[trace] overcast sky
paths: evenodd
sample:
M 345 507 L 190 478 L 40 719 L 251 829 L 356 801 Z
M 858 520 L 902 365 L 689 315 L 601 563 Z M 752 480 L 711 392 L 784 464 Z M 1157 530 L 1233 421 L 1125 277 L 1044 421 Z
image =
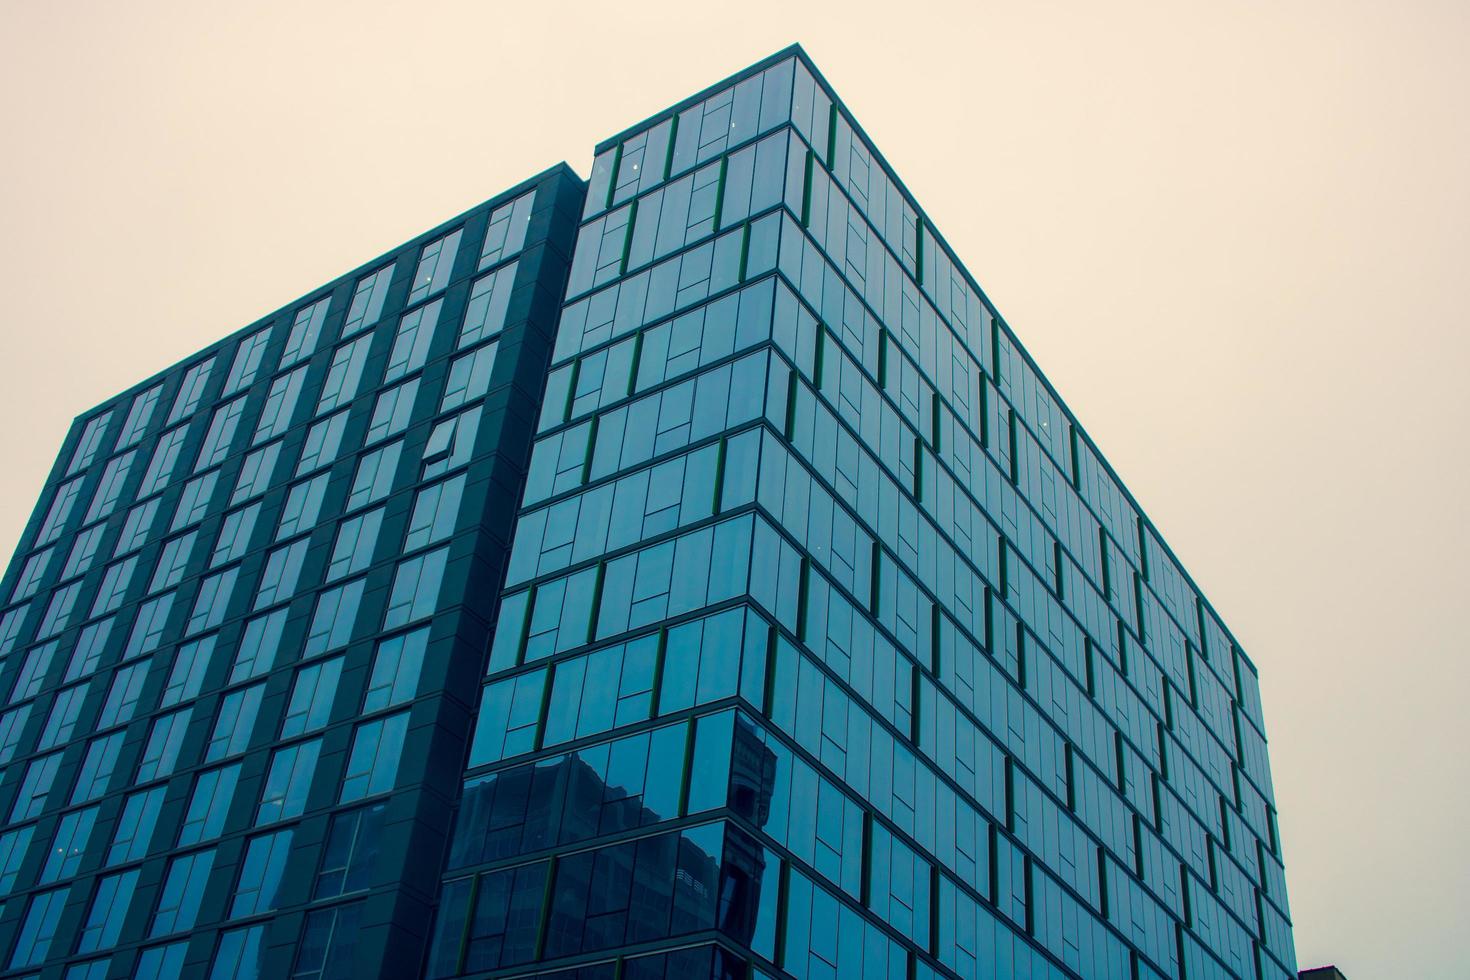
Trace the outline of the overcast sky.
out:
M 1470 5 L 1452 2 L 1092 3 L 669 3 L 9 3 L 0 6 L 0 283 L 7 301 L 0 336 L 0 551 L 13 548 L 73 415 L 438 222 L 563 159 L 585 176 L 594 143 L 793 41 L 801 41 L 1053 381 L 1260 668 L 1297 945 L 1303 967 L 1335 961 L 1350 978 L 1465 976 L 1470 869 L 1466 611 L 1470 394 L 1465 306 L 1470 244 Z

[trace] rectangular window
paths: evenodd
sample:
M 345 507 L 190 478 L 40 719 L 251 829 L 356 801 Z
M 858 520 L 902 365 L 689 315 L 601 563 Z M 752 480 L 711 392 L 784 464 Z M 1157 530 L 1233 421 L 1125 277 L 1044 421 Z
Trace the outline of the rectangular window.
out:
M 15 603 L 29 598 L 35 594 L 45 573 L 55 549 L 48 548 L 31 556 L 23 567 L 9 601 Z
M 36 639 L 46 639 L 59 633 L 66 628 L 81 590 L 82 582 L 78 581 L 54 590 L 49 604 L 36 632 Z
M 108 695 L 97 720 L 96 729 L 102 730 L 131 720 L 147 675 L 149 660 L 144 660 L 118 669 L 113 678 Z
M 170 414 L 165 424 L 170 426 L 194 412 L 202 399 L 215 359 L 212 355 L 207 359 L 189 368 L 180 387 Z
M 351 975 L 363 903 L 359 902 L 312 912 L 307 916 L 296 965 L 290 980 L 323 980 Z
M 135 496 L 140 498 L 148 496 L 160 490 L 169 483 L 188 432 L 188 425 L 181 425 L 162 434 L 156 446 Z
M 158 497 L 132 507 L 126 518 L 114 552 L 115 558 L 141 547 L 148 540 L 160 501 Z
M 91 674 L 97 668 L 111 632 L 114 618 L 110 618 L 89 624 L 82 629 L 68 666 L 64 681 L 69 682 Z
M 19 744 L 32 709 L 32 703 L 27 703 L 0 715 L 0 764 L 9 763 L 14 756 Z
M 327 487 L 329 474 L 323 473 L 309 480 L 292 486 L 282 511 L 275 539 L 279 541 L 309 529 L 316 524 Z
M 229 679 L 231 684 L 263 674 L 272 668 L 276 652 L 279 648 L 288 610 L 282 608 L 250 620 L 246 623 Z
M 430 633 L 429 627 L 422 627 L 412 632 L 387 639 L 379 643 L 363 704 L 363 714 L 409 702 L 416 696 L 419 679 Z
M 66 563 L 59 578 L 63 580 L 83 574 L 89 570 L 92 562 L 98 552 L 101 540 L 106 529 L 105 523 L 99 523 L 80 531 L 74 541 Z
M 101 878 L 80 936 L 76 952 L 84 954 L 116 946 L 139 878 L 139 871 L 134 869 Z M 87 967 L 101 965 L 101 972 L 88 969 L 87 979 L 104 980 L 108 969 L 108 961 L 100 959 Z
M 34 759 L 28 764 L 10 814 L 9 823 L 23 822 L 37 816 L 43 809 L 46 797 L 49 793 L 60 765 L 62 753 L 58 752 L 50 755 Z
M 246 398 L 241 396 L 226 404 L 219 406 L 215 411 L 193 468 L 196 473 L 218 464 L 228 456 L 246 403 Z
M 364 455 L 361 459 L 347 503 L 347 510 L 354 510 L 382 499 L 392 491 L 402 447 L 401 440 Z
M 252 497 L 262 494 L 269 488 L 275 465 L 283 443 L 278 441 L 250 453 L 245 459 L 230 501 L 231 505 L 237 504 Z
M 383 392 L 378 395 L 370 422 L 365 444 L 371 444 L 404 431 L 410 422 L 421 379 L 415 377 Z
M 481 413 L 481 406 L 475 406 L 455 416 L 438 422 L 431 431 L 422 455 L 422 479 L 431 479 L 469 462 L 473 451 Z
M 195 606 L 185 627 L 184 635 L 191 636 L 220 625 L 227 613 L 239 570 L 237 566 L 205 578 L 201 583 Z
M 112 415 L 110 410 L 88 421 L 74 451 L 66 472 L 66 476 L 72 476 L 90 465 L 100 448 L 106 427 Z
M 181 494 L 170 530 L 177 531 L 189 525 L 202 521 L 208 511 L 215 486 L 220 470 L 215 470 L 191 480 L 186 484 Z
M 517 253 L 523 248 L 534 204 L 535 191 L 532 191 L 494 209 L 490 217 L 478 267 L 484 269 Z
M 60 535 L 66 522 L 80 495 L 84 478 L 80 476 L 59 487 L 38 533 L 33 546 L 39 547 L 55 541 Z
M 321 738 L 280 748 L 274 752 L 254 824 L 260 826 L 301 815 L 305 807 L 321 745 Z
M 251 445 L 259 445 L 283 433 L 289 426 L 306 377 L 307 366 L 302 366 L 287 374 L 281 375 L 274 379 L 262 410 L 256 430 Z
M 90 685 L 85 682 L 58 692 L 53 702 L 51 710 L 37 746 L 37 751 L 45 751 L 56 747 L 70 740 Z
M 413 304 L 445 288 L 451 276 L 463 229 L 456 230 L 424 246 L 422 250 L 407 303 Z
M 14 887 L 18 873 L 34 834 L 34 825 L 0 834 L 0 895 L 8 895 Z
M 457 358 L 451 363 L 448 378 L 440 408 L 441 412 L 456 408 L 485 395 L 488 391 L 499 342 L 491 342 Z
M 365 276 L 358 282 L 342 331 L 343 338 L 376 323 L 381 316 L 395 266 L 391 264 Z
M 304 441 L 301 457 L 296 472 L 297 477 L 330 464 L 337 458 L 345 431 L 348 413 L 346 409 L 335 415 L 317 422 L 311 426 Z
M 133 784 L 137 785 L 170 775 L 174 770 L 192 712 L 190 707 L 154 719 Z
M 216 852 L 210 849 L 174 858 L 170 864 L 147 936 L 153 938 L 190 929 L 195 923 Z
M 133 980 L 178 980 L 182 975 L 189 944 L 187 940 L 143 949 L 139 957 L 138 964 L 133 973 Z
M 391 382 L 421 369 L 426 362 L 433 340 L 443 300 L 436 300 L 404 315 L 400 320 L 383 381 Z
M 9 610 L 0 619 L 0 656 L 6 656 L 14 649 L 30 607 L 29 603 Z
M 267 327 L 243 339 L 239 344 L 221 395 L 226 397 L 246 388 L 254 382 L 270 340 L 271 328 Z
M 137 454 L 137 450 L 130 450 L 109 460 L 93 496 L 92 503 L 83 522 L 89 524 L 110 515 L 121 498 L 123 489 L 133 462 Z M 53 538 L 43 538 L 38 544 L 49 543 Z
M 129 796 L 124 805 L 108 851 L 106 863 L 110 866 L 140 859 L 148 853 L 149 847 L 166 792 L 166 786 L 160 785 L 148 790 Z
M 138 561 L 136 554 L 111 565 L 105 570 L 103 579 L 99 584 L 95 599 L 88 618 L 94 618 L 114 611 L 122 604 Z M 170 558 L 166 545 L 162 558 Z
M 265 929 L 265 925 L 253 925 L 248 927 L 224 931 L 220 935 L 219 944 L 214 956 L 208 980 L 258 980 L 261 975 L 261 951 Z M 134 980 L 153 980 L 153 978 L 137 975 Z
M 139 441 L 148 428 L 157 405 L 161 398 L 164 385 L 160 383 L 134 397 L 130 410 L 117 443 L 116 450 L 121 450 L 129 447 Z
M 188 533 L 165 542 L 156 564 L 154 574 L 146 591 L 151 594 L 177 585 L 181 580 L 189 562 L 197 534 L 194 530 Z
M 512 263 L 475 281 L 471 290 L 457 346 L 462 349 L 499 334 L 504 327 L 511 290 L 516 275 L 517 263 Z
M 404 546 L 404 551 L 410 551 L 436 543 L 449 537 L 455 529 L 466 479 L 464 473 L 453 478 L 425 488 L 418 492 L 409 524 Z
M 380 507 L 345 520 L 339 527 L 327 570 L 326 581 L 331 582 L 366 569 L 371 563 L 385 508 Z
M 252 838 L 247 846 L 229 915 L 231 919 L 274 911 L 280 883 L 291 848 L 294 832 L 290 829 Z
M 142 604 L 122 656 L 124 661 L 156 649 L 160 644 L 175 595 L 175 593 L 167 593 Z
M 325 380 L 316 410 L 318 416 L 347 404 L 356 396 L 371 345 L 372 336 L 364 336 L 337 349 Z
M 160 707 L 169 707 L 197 696 L 208 672 L 217 641 L 217 634 L 180 645 L 160 701 Z
M 213 762 L 241 753 L 248 748 L 262 701 L 265 684 L 257 684 L 250 687 L 236 690 L 229 693 L 222 699 L 210 741 L 206 747 L 205 762 Z
M 294 364 L 310 356 L 315 350 L 321 335 L 330 300 L 329 295 L 297 312 L 278 367 L 284 368 Z
M 279 737 L 284 740 L 324 728 L 328 722 L 341 673 L 344 658 L 339 656 L 298 669 Z
M 346 646 L 351 640 L 365 585 L 363 578 L 334 589 L 326 590 L 320 594 L 302 655 L 307 658 Z
M 385 616 L 384 629 L 393 629 L 430 616 L 434 613 L 441 583 L 447 562 L 448 548 L 444 547 L 400 563 L 397 568 Z
M 355 732 L 338 803 L 347 803 L 367 796 L 390 791 L 394 788 L 408 726 L 409 712 L 400 713 L 360 725 Z
M 383 802 L 334 815 L 313 894 L 313 901 L 332 898 L 371 887 L 387 806 Z
M 200 773 L 196 779 L 192 795 L 179 834 L 178 846 L 186 847 L 219 837 L 223 832 L 240 775 L 241 765 L 237 763 Z
M 98 798 L 106 792 L 123 744 L 124 732 L 118 731 L 94 740 L 89 744 L 68 805 L 78 805 Z
M 69 887 L 63 887 L 52 891 L 36 894 L 32 897 L 18 935 L 15 948 L 9 964 L 12 970 L 37 965 L 46 959 L 69 894 Z
M 209 567 L 213 568 L 241 558 L 249 548 L 256 521 L 261 509 L 260 501 L 239 510 L 227 514 L 222 523 L 218 539 L 210 558 Z
M 287 600 L 294 593 L 307 552 L 309 538 L 301 538 L 270 553 L 252 608 L 257 611 L 273 604 Z
M 74 876 L 79 868 L 95 824 L 99 807 L 94 806 L 86 809 L 65 814 L 59 821 L 38 883 L 46 884 Z

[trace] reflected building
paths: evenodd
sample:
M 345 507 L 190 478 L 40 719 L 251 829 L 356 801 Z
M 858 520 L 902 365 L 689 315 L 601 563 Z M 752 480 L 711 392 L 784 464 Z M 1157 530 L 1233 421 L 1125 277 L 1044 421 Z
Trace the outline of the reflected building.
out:
M 697 978 L 1292 977 L 1296 970 L 1255 668 L 1007 326 L 806 56 L 792 47 L 598 145 L 589 181 L 556 167 L 348 275 L 77 419 L 6 578 L 0 610 L 0 965 L 0 976 L 54 980 L 442 977 L 665 980 Z

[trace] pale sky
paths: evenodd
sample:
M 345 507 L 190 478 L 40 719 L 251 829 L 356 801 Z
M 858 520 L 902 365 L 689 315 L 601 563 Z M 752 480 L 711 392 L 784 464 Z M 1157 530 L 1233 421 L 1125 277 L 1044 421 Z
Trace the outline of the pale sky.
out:
M 801 42 L 1042 366 L 1259 667 L 1297 945 L 1303 967 L 1336 962 L 1350 979 L 1467 976 L 1470 868 L 1466 610 L 1470 393 L 1464 300 L 1470 263 L 1470 4 L 1447 2 L 870 3 L 666 3 L 49 3 L 2 0 L 0 17 L 0 283 L 7 298 L 0 341 L 0 550 L 11 551 L 74 415 L 444 219 L 563 159 L 586 176 L 594 143 L 793 41 Z

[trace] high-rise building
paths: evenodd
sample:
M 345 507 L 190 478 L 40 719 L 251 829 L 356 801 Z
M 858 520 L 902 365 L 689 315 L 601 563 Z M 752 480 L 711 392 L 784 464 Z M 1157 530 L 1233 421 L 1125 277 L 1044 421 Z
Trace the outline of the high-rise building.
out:
M 564 166 L 545 172 L 77 418 L 0 589 L 0 976 L 51 980 L 470 977 L 614 980 L 693 978 L 1294 977 L 1295 965 L 1255 669 L 993 307 L 800 49 L 789 49 L 603 143 L 586 185 Z

